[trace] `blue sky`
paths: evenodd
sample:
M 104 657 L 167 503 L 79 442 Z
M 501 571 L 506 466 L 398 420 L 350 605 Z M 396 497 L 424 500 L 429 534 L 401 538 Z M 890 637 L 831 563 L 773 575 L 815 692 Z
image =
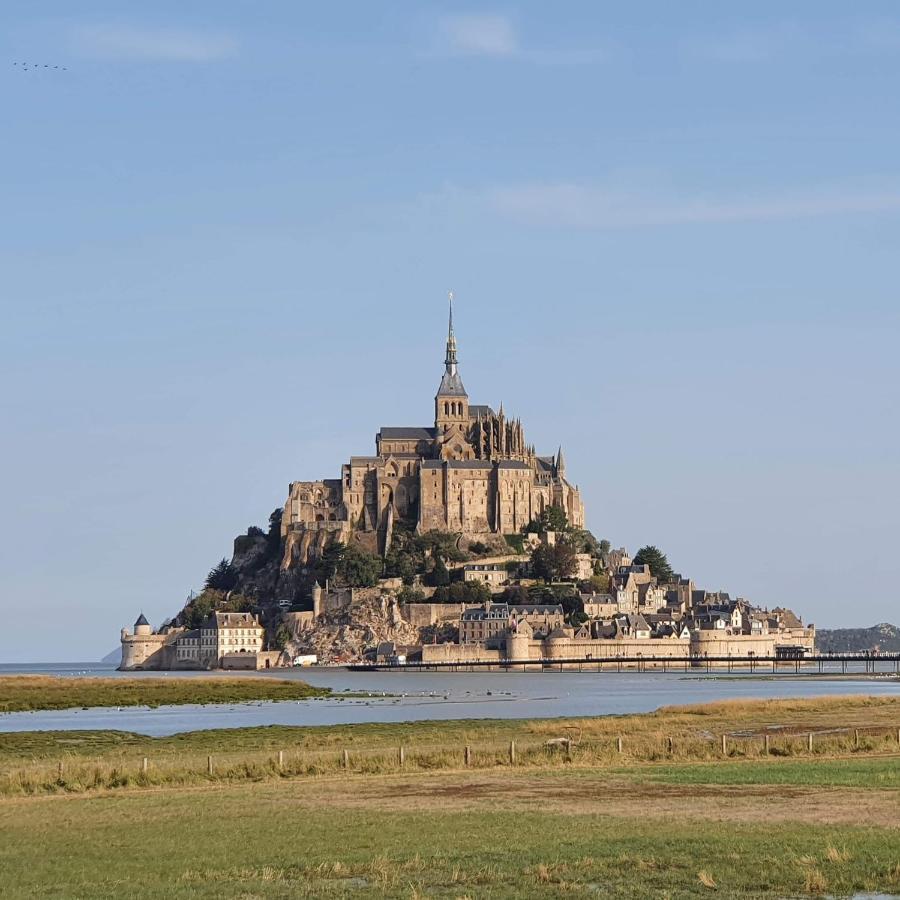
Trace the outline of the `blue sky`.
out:
M 447 289 L 455 290 L 461 371 L 473 402 L 505 403 L 543 453 L 563 442 L 570 476 L 584 491 L 591 530 L 620 547 L 655 543 L 696 583 L 770 605 L 787 604 L 822 627 L 897 620 L 898 466 L 898 316 L 900 11 L 894 3 L 568 3 L 564 5 L 8 2 L 0 6 L 0 305 L 2 611 L 22 626 L 0 632 L 0 661 L 97 658 L 116 646 L 119 628 L 143 610 L 155 624 L 174 612 L 239 533 L 282 503 L 290 479 L 336 476 L 348 455 L 370 452 L 378 425 L 428 423 L 441 370 Z

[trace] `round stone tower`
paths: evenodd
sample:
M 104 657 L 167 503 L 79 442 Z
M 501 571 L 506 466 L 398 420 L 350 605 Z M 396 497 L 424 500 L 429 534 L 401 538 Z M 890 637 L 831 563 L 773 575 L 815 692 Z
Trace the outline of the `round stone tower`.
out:
M 526 629 L 518 629 L 509 631 L 506 637 L 506 655 L 508 660 L 525 662 L 529 660 L 530 656 L 530 644 L 531 638 Z
M 167 636 L 163 634 L 154 634 L 149 622 L 142 613 L 134 624 L 133 632 L 124 627 L 121 631 L 121 643 L 122 657 L 119 669 L 124 670 L 140 668 L 160 668 L 162 661 L 160 652 L 167 640 Z

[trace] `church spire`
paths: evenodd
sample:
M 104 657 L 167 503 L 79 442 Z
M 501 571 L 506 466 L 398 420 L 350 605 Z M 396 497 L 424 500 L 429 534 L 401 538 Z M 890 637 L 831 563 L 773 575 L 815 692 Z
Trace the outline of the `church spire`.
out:
M 565 474 L 565 462 L 561 445 L 558 450 L 558 453 L 556 461 L 556 468 L 558 477 L 564 478 Z
M 456 341 L 453 328 L 453 291 L 448 292 L 449 304 L 449 317 L 448 334 L 446 347 L 445 368 L 448 375 L 456 375 L 457 369 L 457 354 Z
M 445 371 L 442 376 L 436 398 L 436 427 L 451 421 L 468 423 L 468 405 L 466 392 L 458 372 L 457 361 L 457 348 L 453 325 L 453 293 L 449 292 L 450 307 L 445 360 Z

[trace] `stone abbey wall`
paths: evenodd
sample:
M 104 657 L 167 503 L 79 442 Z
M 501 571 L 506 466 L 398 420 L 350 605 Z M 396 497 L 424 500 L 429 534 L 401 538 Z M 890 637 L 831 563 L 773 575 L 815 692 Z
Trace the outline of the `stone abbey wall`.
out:
M 526 441 L 522 423 L 484 405 L 470 405 L 458 371 L 451 316 L 444 373 L 435 399 L 433 427 L 382 427 L 376 437 L 376 453 L 372 456 L 355 456 L 342 466 L 340 479 L 292 482 L 281 521 L 286 547 L 282 567 L 291 568 L 317 558 L 330 541 L 370 538 L 364 542 L 382 554 L 390 546 L 392 531 L 398 522 L 414 523 L 419 531 L 435 530 L 488 535 L 516 533 L 551 504 L 561 507 L 574 527 L 584 527 L 584 512 L 580 494 L 566 479 L 562 453 L 541 458 Z

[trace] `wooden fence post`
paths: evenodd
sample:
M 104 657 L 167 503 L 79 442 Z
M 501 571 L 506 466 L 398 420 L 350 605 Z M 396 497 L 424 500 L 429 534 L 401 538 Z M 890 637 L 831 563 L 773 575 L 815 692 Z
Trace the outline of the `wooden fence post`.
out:
M 464 754 L 465 767 L 470 767 L 472 763 L 472 753 L 470 745 L 465 745 Z
M 148 758 L 143 756 L 141 766 L 141 772 L 146 774 L 148 770 Z
M 764 750 L 766 756 L 770 755 L 770 736 L 767 732 L 764 736 Z
M 811 731 L 808 736 L 808 750 L 811 754 L 813 751 L 813 734 Z
M 62 780 L 64 772 L 64 765 L 61 759 L 58 764 L 58 776 L 59 780 Z M 897 733 L 900 734 L 900 732 Z
M 727 755 L 727 736 L 723 733 L 721 737 L 721 751 L 723 755 Z
M 509 754 L 509 761 L 511 765 L 516 765 L 516 745 L 514 740 L 510 741 Z
M 345 749 L 342 752 L 342 765 L 344 769 L 349 769 L 349 751 Z
M 899 745 L 900 743 L 900 728 L 898 728 L 897 733 L 897 739 Z
M 213 759 L 212 755 L 208 755 L 207 760 L 207 767 L 208 775 L 213 775 L 214 773 Z
M 278 753 L 277 763 L 279 770 L 283 770 L 284 766 L 284 752 L 281 750 L 279 750 Z
M 674 751 L 674 742 L 672 737 L 668 735 L 667 740 L 667 751 L 669 755 L 672 755 Z
M 860 733 L 858 727 L 855 731 L 854 736 L 855 747 L 858 749 L 860 745 Z
M 405 763 L 405 748 L 401 745 L 399 748 L 399 752 L 398 756 L 399 760 L 399 765 L 402 769 Z
M 567 759 L 570 760 L 572 759 L 572 742 L 571 738 L 567 738 L 565 743 L 566 755 Z
M 617 751 L 620 755 L 623 751 L 623 739 L 620 735 L 617 739 Z

